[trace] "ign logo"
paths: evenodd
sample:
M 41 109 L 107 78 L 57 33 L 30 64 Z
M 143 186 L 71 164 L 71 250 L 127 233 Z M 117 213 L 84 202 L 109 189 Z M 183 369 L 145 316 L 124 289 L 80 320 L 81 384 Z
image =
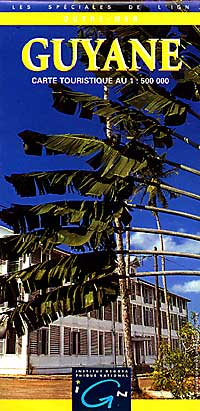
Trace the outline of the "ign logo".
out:
M 105 411 L 111 409 L 121 411 L 131 411 L 131 370 L 128 368 L 121 367 L 119 368 L 74 368 L 72 372 L 72 411 L 91 410 L 97 408 L 101 411 Z

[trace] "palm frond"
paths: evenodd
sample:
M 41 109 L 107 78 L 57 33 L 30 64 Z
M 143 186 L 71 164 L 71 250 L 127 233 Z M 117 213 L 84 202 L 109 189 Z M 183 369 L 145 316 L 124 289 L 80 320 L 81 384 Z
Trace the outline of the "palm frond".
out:
M 71 135 L 73 134 L 55 135 L 48 136 L 28 130 L 20 133 L 20 136 L 23 140 L 26 153 L 34 154 L 36 148 L 41 146 L 41 152 L 42 154 L 42 145 L 48 150 L 55 154 L 60 153 L 69 155 L 84 156 L 93 155 L 92 159 L 88 160 L 88 162 L 94 169 L 98 169 L 102 177 L 110 177 L 117 175 L 123 178 L 129 175 L 131 171 L 136 171 L 141 165 L 136 156 L 134 158 L 123 155 L 122 150 L 112 147 L 108 141 L 97 140 L 93 137 L 84 135 Z
M 171 93 L 167 91 L 163 88 L 159 86 L 155 86 L 147 85 L 145 86 L 141 85 L 136 88 L 135 86 L 130 86 L 127 92 L 127 86 L 123 87 L 124 95 L 121 100 L 128 105 L 132 105 L 138 109 L 143 109 L 151 114 L 156 113 L 164 114 L 165 124 L 170 126 L 175 125 L 180 125 L 184 123 L 186 119 L 187 111 L 187 105 L 184 103 L 176 99 Z
M 119 292 L 119 283 L 117 274 L 109 274 L 99 275 L 98 278 L 86 281 L 82 284 L 60 286 L 53 290 L 41 295 L 37 295 L 29 302 L 25 302 L 20 304 L 10 311 L 9 316 L 9 322 L 14 324 L 18 336 L 25 334 L 25 324 L 31 330 L 37 329 L 43 326 L 46 326 L 59 318 L 60 316 L 75 315 L 88 312 L 101 306 L 107 305 L 110 301 L 115 301 Z
M 36 229 L 59 228 L 62 226 L 76 225 L 81 226 L 88 226 L 94 221 L 101 221 L 105 223 L 111 222 L 116 213 L 119 213 L 122 207 L 120 204 L 116 203 L 114 205 L 109 202 L 100 200 L 96 201 L 92 200 L 82 200 L 78 201 L 59 201 L 40 204 L 35 206 L 15 204 L 11 208 L 3 209 L 0 213 L 0 219 L 13 228 L 15 233 L 25 233 Z
M 9 282 L 19 278 L 22 282 L 26 292 L 31 293 L 37 290 L 43 289 L 44 290 L 50 287 L 56 287 L 61 286 L 65 283 L 80 284 L 88 279 L 96 278 L 102 273 L 106 274 L 111 273 L 115 270 L 116 266 L 115 261 L 115 254 L 111 251 L 100 251 L 96 252 L 79 254 L 70 254 L 60 257 L 52 255 L 52 259 L 48 261 L 34 265 L 10 275 L 7 281 Z
M 102 178 L 99 173 L 94 171 L 74 170 L 65 170 L 67 171 L 38 172 L 18 174 L 14 174 L 6 177 L 6 180 L 13 185 L 17 193 L 23 197 L 28 197 L 47 194 L 65 194 L 67 190 L 70 193 L 76 192 L 79 194 L 86 196 L 92 196 L 97 197 L 106 196 L 108 200 L 120 201 L 133 193 L 135 188 L 134 179 L 128 177 L 124 179 L 116 177 L 108 178 L 104 177 Z
M 43 252 L 48 252 L 52 251 L 54 247 L 63 244 L 67 245 L 69 247 L 84 250 L 86 248 L 95 250 L 98 249 L 107 249 L 110 247 L 114 247 L 115 243 L 113 235 L 114 229 L 111 222 L 105 222 L 94 220 L 87 226 L 83 227 L 58 228 L 42 230 L 38 230 L 33 232 L 19 235 L 0 238 L 0 258 L 5 259 L 9 259 L 18 258 L 22 255 L 35 252 L 42 245 Z

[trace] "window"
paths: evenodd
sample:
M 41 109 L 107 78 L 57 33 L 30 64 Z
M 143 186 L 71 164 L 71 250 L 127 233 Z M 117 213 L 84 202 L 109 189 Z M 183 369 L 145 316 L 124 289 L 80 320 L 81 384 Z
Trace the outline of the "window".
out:
M 5 341 L 6 340 L 2 339 L 0 341 L 0 355 L 3 355 L 4 353 L 4 345 Z
M 145 346 L 146 344 L 146 355 L 149 356 L 154 356 L 155 354 L 155 340 L 153 336 L 152 337 L 151 335 L 150 340 L 147 340 Z
M 99 343 L 98 345 L 99 355 L 104 355 L 104 344 L 103 333 L 101 332 L 99 332 Z
M 163 311 L 162 314 L 162 327 L 163 329 L 167 329 L 167 321 L 166 312 Z
M 148 295 L 149 302 L 148 300 L 149 304 L 152 304 L 153 300 L 153 291 L 151 288 L 148 290 L 149 296 Z
M 41 339 L 40 353 L 44 355 L 48 355 L 48 338 L 49 334 L 48 329 L 42 328 L 40 331 L 40 341 Z
M 154 310 L 150 308 L 149 312 L 150 310 L 150 315 L 149 313 L 150 317 L 150 326 L 153 327 L 154 325 Z
M 112 355 L 112 333 L 110 332 L 105 332 L 105 355 Z
M 143 307 L 144 324 L 146 326 L 148 326 L 153 327 L 154 325 L 153 313 L 153 309 L 147 308 L 148 307 Z
M 69 327 L 65 327 L 64 325 L 64 355 L 70 355 L 71 353 L 71 329 Z
M 104 320 L 111 321 L 112 321 L 112 308 L 111 304 L 109 304 L 105 307 L 104 312 Z
M 101 320 L 105 319 L 103 317 L 104 310 L 104 308 L 102 305 L 97 311 L 97 319 Z
M 174 298 L 170 297 L 169 302 L 170 309 L 173 310 L 173 299 Z
M 80 335 L 79 331 L 72 331 L 72 354 L 76 355 L 80 354 Z
M 178 318 L 176 314 L 171 314 L 170 316 L 171 322 L 171 326 L 172 330 L 178 330 Z
M 144 303 L 152 304 L 152 289 L 145 286 L 143 286 L 143 293 Z
M 83 355 L 88 355 L 88 330 L 86 329 L 80 329 L 79 333 L 79 337 L 78 337 L 80 340 L 80 350 L 79 350 L 78 354 Z
M 60 327 L 56 325 L 50 325 L 50 354 L 53 355 L 59 355 L 60 353 Z
M 113 304 L 113 319 L 115 323 L 117 320 L 117 302 L 116 300 Z
M 144 356 L 144 342 L 142 341 L 140 346 L 141 350 L 141 355 Z
M 117 320 L 118 322 L 122 322 L 122 314 L 121 301 L 118 301 L 118 305 Z
M 142 325 L 142 307 L 138 305 L 133 305 L 133 323 L 137 325 Z
M 181 314 L 183 310 L 183 306 L 182 301 L 181 299 L 178 299 L 178 303 L 179 311 Z
M 135 324 L 136 324 L 136 305 L 132 305 L 132 323 Z
M 16 352 L 16 332 L 15 328 L 11 327 L 10 327 L 8 331 L 7 340 L 6 354 L 15 354 Z
M 136 294 L 137 296 L 141 296 L 141 290 L 140 283 L 137 282 L 136 285 Z
M 39 330 L 35 330 L 35 331 L 30 332 L 29 337 L 29 343 L 28 347 L 30 355 L 31 354 L 38 354 L 38 334 Z
M 98 331 L 96 330 L 91 330 L 91 355 L 98 355 Z
M 135 300 L 136 298 L 136 288 L 135 290 L 136 286 L 135 288 L 135 283 L 132 279 L 131 281 L 131 285 L 130 287 L 131 293 L 131 299 Z
M 160 303 L 165 303 L 164 292 L 162 291 L 160 291 Z
M 121 335 L 119 335 L 119 355 L 123 355 L 124 353 L 124 347 L 123 336 Z

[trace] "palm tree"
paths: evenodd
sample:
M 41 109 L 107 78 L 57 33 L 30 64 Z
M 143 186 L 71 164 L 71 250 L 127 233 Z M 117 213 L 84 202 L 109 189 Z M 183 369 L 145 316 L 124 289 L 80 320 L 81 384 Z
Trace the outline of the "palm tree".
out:
M 118 271 L 120 279 L 119 280 L 119 291 L 121 299 L 122 318 L 124 339 L 125 355 L 126 365 L 132 368 L 132 391 L 139 393 L 140 391 L 136 370 L 132 341 L 131 334 L 131 325 L 130 308 L 130 304 L 129 287 L 127 287 L 129 272 L 129 261 L 125 262 L 125 259 L 123 253 L 124 248 L 123 243 L 123 227 L 120 218 L 116 217 L 114 221 L 116 232 L 116 243 L 117 249 L 121 252 L 118 256 Z M 112 124 L 110 120 L 109 116 L 107 116 L 106 121 L 106 136 L 108 141 L 112 141 Z M 104 100 L 108 102 L 109 96 L 109 91 L 107 86 L 104 86 Z M 127 257 L 129 260 L 129 256 L 127 253 Z
M 166 309 L 166 314 L 167 330 L 168 346 L 170 350 L 171 348 L 171 323 L 170 319 L 169 302 L 169 298 L 167 288 L 167 281 L 165 273 L 164 275 L 163 273 L 162 277 L 164 292 L 164 297 Z M 161 230 L 161 226 L 159 214 L 158 213 L 154 213 L 157 225 L 157 229 L 160 230 Z M 165 256 L 163 255 L 161 255 L 161 269 L 164 273 L 166 269 L 165 264 Z M 164 242 L 163 235 L 161 234 L 159 234 L 160 242 L 160 247 L 161 251 L 164 251 Z

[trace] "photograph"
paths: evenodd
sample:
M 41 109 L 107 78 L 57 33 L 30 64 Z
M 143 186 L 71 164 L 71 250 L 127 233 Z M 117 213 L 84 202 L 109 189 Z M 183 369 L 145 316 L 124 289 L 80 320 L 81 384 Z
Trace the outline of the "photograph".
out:
M 200 267 L 199 161 L 200 151 L 200 1 L 69 1 L 33 1 L 0 1 L 0 119 L 0 405 L 3 411 L 26 410 L 88 411 L 97 408 L 101 411 L 143 411 L 144 407 L 171 407 L 196 411 L 200 397 Z

